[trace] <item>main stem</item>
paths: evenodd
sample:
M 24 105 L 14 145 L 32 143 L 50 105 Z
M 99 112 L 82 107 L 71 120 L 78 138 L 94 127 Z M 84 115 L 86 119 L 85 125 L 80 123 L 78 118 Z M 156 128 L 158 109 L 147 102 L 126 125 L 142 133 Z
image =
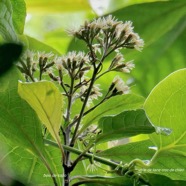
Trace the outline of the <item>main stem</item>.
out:
M 97 73 L 99 69 L 100 68 L 95 68 L 92 76 L 90 84 L 88 89 L 87 94 L 84 101 L 80 114 L 78 118 L 78 119 L 74 132 L 70 145 L 71 146 L 73 147 L 76 139 L 76 135 L 79 128 L 79 126 L 81 122 L 81 120 L 83 116 L 86 106 L 87 102 L 89 98 L 89 96 L 91 92 L 91 90 L 95 81 Z

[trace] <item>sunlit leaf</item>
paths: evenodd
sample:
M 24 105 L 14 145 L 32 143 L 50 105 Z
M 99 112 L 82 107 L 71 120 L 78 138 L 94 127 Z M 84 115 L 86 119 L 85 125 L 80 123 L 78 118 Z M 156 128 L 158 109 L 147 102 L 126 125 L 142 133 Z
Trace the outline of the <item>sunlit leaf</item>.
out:
M 62 119 L 62 111 L 63 107 L 62 96 L 60 92 L 56 86 L 51 82 L 43 81 L 44 82 L 28 83 L 23 83 L 19 82 L 18 89 L 18 91 L 21 97 L 26 100 L 35 111 L 43 124 L 45 125 L 53 137 L 55 139 L 59 142 L 58 138 L 59 138 L 58 134 Z
M 184 160 L 186 157 L 186 124 L 185 126 L 186 120 L 186 101 L 185 97 L 186 93 L 186 69 L 182 69 L 175 72 L 170 75 L 158 84 L 152 91 L 148 97 L 145 103 L 144 108 L 150 121 L 159 126 L 163 126 L 172 129 L 172 134 L 168 136 L 153 134 L 149 135 L 154 144 L 158 147 L 158 149 L 153 159 L 152 160 L 152 164 L 155 164 L 154 161 L 159 161 L 164 168 L 171 169 L 171 168 L 175 170 L 170 174 L 170 172 L 159 172 L 165 175 L 170 176 L 174 179 L 182 179 L 182 180 L 186 179 L 185 169 L 186 163 Z

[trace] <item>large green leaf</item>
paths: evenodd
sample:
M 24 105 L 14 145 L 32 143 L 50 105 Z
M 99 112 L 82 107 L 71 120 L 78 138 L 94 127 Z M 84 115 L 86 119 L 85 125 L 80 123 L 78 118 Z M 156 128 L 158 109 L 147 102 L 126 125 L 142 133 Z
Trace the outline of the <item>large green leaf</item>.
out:
M 150 123 L 145 114 L 144 110 L 140 109 L 138 110 L 126 111 L 119 114 L 115 116 L 110 116 L 102 117 L 99 121 L 99 128 L 101 128 L 102 132 L 97 138 L 96 142 L 103 142 L 107 141 L 116 140 L 121 139 L 119 138 L 129 137 L 140 134 L 146 134 L 155 132 L 155 127 Z
M 47 185 L 45 186 L 53 185 L 53 182 L 50 175 L 47 170 L 43 163 L 39 158 L 22 147 L 10 142 L 10 139 L 9 139 L 5 137 L 0 134 L 0 153 L 1 151 L 0 158 L 0 163 L 1 169 L 3 164 L 3 172 L 10 178 L 15 179 L 20 181 L 26 185 Z M 53 172 L 59 185 L 63 184 L 62 183 L 62 179 L 63 175 L 61 166 L 60 161 L 61 160 L 60 151 L 58 148 L 54 148 L 50 146 L 46 146 L 48 147 L 45 147 L 47 151 L 47 155 L 49 160 L 49 164 L 53 167 Z
M 27 101 L 35 111 L 43 124 L 47 127 L 48 130 L 56 141 L 60 142 L 58 134 L 62 119 L 62 113 L 63 105 L 62 96 L 60 92 L 56 86 L 51 82 L 47 81 L 42 81 L 44 82 L 27 83 L 23 83 L 19 82 L 18 87 L 18 91 L 21 97 Z
M 93 124 L 97 123 L 97 122 L 101 117 L 111 115 L 115 115 L 127 110 L 134 110 L 142 107 L 143 101 L 144 103 L 144 99 L 143 97 L 132 94 L 128 94 L 126 95 L 122 95 L 111 98 L 110 99 L 99 106 L 83 118 L 83 126 L 81 130 L 81 131 L 83 130 L 90 125 Z
M 10 0 L 12 7 L 13 12 L 12 17 L 14 27 L 16 31 L 16 33 L 21 34 L 23 34 L 25 21 L 26 15 L 26 5 L 24 1 L 25 0 Z
M 1 112 L 0 119 L 0 129 L 1 127 L 0 133 L 7 137 L 11 142 L 11 143 L 21 147 L 31 152 L 44 163 L 51 175 L 52 173 L 51 167 L 49 164 L 47 159 L 48 159 L 47 155 L 46 155 L 43 143 L 41 128 L 41 125 L 39 120 L 35 113 L 25 101 L 20 98 L 17 92 L 18 80 L 22 78 L 14 68 L 5 75 L 0 79 L 0 114 Z
M 10 0 L 2 0 L 0 3 L 0 33 L 5 40 L 10 41 L 16 41 L 18 40 L 15 32 L 12 20 L 12 16 L 13 12 L 12 7 Z
M 26 102 L 21 99 L 17 93 L 17 81 L 20 77 L 15 70 L 16 69 L 13 69 L 0 79 L 0 103 L 1 101 L 0 108 L 0 113 L 1 113 L 0 117 L 1 133 L 6 136 L 11 136 L 12 140 L 25 147 L 33 151 L 37 155 L 42 152 L 43 148 L 42 136 L 40 123 L 33 111 L 28 105 Z
M 148 117 L 154 125 L 163 126 L 167 127 L 172 129 L 172 133 L 170 136 L 166 136 L 151 134 L 150 138 L 157 147 L 158 149 L 156 153 L 152 159 L 150 165 L 154 166 L 158 167 L 158 165 L 156 166 L 155 161 L 161 162 L 161 167 L 169 169 L 174 169 L 174 171 L 170 173 L 171 172 L 160 172 L 163 174 L 170 176 L 174 179 L 179 179 L 186 180 L 186 174 L 185 170 L 186 164 L 185 160 L 186 156 L 186 124 L 185 126 L 186 120 L 186 98 L 185 100 L 186 92 L 186 69 L 182 69 L 173 73 L 166 78 L 157 85 L 152 91 L 145 102 L 144 107 Z

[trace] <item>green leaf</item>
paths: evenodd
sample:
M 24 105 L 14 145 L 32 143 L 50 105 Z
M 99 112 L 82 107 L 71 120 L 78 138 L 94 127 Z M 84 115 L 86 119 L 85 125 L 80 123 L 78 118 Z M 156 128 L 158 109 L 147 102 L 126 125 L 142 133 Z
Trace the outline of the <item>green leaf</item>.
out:
M 157 85 L 152 91 L 145 102 L 144 107 L 147 115 L 151 122 L 155 125 L 167 127 L 172 129 L 172 134 L 169 136 L 165 136 L 153 134 L 149 135 L 154 144 L 159 148 L 151 161 L 152 166 L 157 160 L 162 163 L 162 167 L 169 169 L 171 168 L 175 170 L 182 169 L 181 171 L 175 171 L 171 173 L 169 172 L 160 172 L 165 175 L 170 176 L 174 179 L 186 180 L 186 176 L 185 172 L 186 162 L 185 163 L 186 153 L 186 119 L 185 115 L 186 113 L 186 101 L 185 97 L 186 93 L 186 69 L 181 69 L 171 74 Z M 165 156 L 169 156 L 168 160 Z
M 57 55 L 61 54 L 56 50 L 50 46 L 44 43 L 29 36 L 25 36 L 25 38 L 23 39 L 27 40 L 27 42 L 29 50 L 38 51 L 44 51 L 49 53 L 51 52 Z
M 5 40 L 8 41 L 18 41 L 15 30 L 14 29 L 13 23 L 12 20 L 12 16 L 13 12 L 12 7 L 10 0 L 2 0 L 0 3 L 0 33 Z
M 150 123 L 145 114 L 144 110 L 140 109 L 135 111 L 134 110 L 130 111 L 126 111 L 119 114 L 115 116 L 111 116 L 103 117 L 99 120 L 99 128 L 101 128 L 102 132 L 102 133 L 98 136 L 96 141 L 100 143 L 100 142 L 104 142 L 118 139 L 127 137 L 131 137 L 135 135 L 142 134 L 147 134 L 155 132 L 155 127 Z
M 0 114 L 1 112 L 0 119 L 0 129 L 1 127 L 0 133 L 7 137 L 11 143 L 21 147 L 29 151 L 39 158 L 43 162 L 47 168 L 50 174 L 52 174 L 51 166 L 49 165 L 46 153 L 44 148 L 41 129 L 41 125 L 39 120 L 35 113 L 25 101 L 20 98 L 17 92 L 18 81 L 17 80 L 22 78 L 14 68 L 7 73 L 7 74 L 0 78 Z
M 22 147 L 10 142 L 10 139 L 9 139 L 5 137 L 0 134 L 0 164 L 3 171 L 10 178 L 15 179 L 20 181 L 26 185 L 53 185 L 53 182 L 50 175 L 48 171 L 41 160 L 36 156 L 32 153 L 31 153 L 26 149 Z M 61 185 L 62 181 L 63 174 L 62 171 L 61 166 L 59 163 L 61 159 L 61 156 L 60 151 L 58 148 L 54 148 L 50 146 L 46 146 L 47 154 L 49 160 L 48 162 L 53 168 L 53 172 L 55 176 L 56 174 L 56 181 L 57 179 L 59 185 Z
M 25 0 L 10 0 L 12 7 L 13 12 L 12 17 L 14 27 L 16 31 L 16 33 L 21 34 L 23 34 L 25 21 L 26 15 L 26 5 L 24 1 Z
M 81 131 L 88 127 L 89 125 L 97 123 L 97 122 L 101 117 L 111 115 L 115 115 L 124 111 L 129 110 L 134 110 L 142 107 L 143 101 L 144 103 L 144 99 L 143 97 L 132 94 L 128 94 L 126 95 L 122 95 L 110 98 L 110 99 L 99 106 L 83 118 L 83 125 Z
M 59 142 L 59 138 L 58 134 L 62 119 L 62 111 L 63 107 L 62 96 L 60 92 L 56 86 L 51 82 L 45 81 L 41 82 L 29 83 L 23 83 L 19 82 L 18 87 L 18 92 L 21 97 L 28 102 L 33 109 L 34 109 L 41 121 L 47 128 L 55 140 Z
M 145 140 L 143 141 L 135 142 L 122 145 L 120 145 L 100 152 L 96 155 L 106 158 L 111 159 L 115 161 L 126 163 L 128 163 L 133 160 L 139 158 L 137 159 L 146 160 L 150 160 L 154 154 L 155 152 L 155 150 L 153 150 L 154 144 L 149 140 Z
M 17 81 L 20 77 L 15 69 L 13 69 L 0 79 L 0 86 L 1 84 L 0 93 L 0 114 L 1 112 L 0 119 L 1 133 L 6 136 L 11 136 L 11 140 L 14 141 L 22 146 L 31 150 L 36 154 L 40 154 L 43 150 L 42 134 L 41 131 L 40 123 L 32 109 L 30 109 L 29 105 L 18 96 L 17 91 Z

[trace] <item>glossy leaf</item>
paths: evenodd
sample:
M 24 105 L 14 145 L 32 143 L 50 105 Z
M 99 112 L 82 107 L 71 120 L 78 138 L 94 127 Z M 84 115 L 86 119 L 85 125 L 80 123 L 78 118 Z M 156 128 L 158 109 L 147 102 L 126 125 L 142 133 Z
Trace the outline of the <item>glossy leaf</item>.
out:
M 186 120 L 185 116 L 186 112 L 186 101 L 185 97 L 186 93 L 186 81 L 185 83 L 186 75 L 186 69 L 182 69 L 173 73 L 166 78 L 157 85 L 152 91 L 145 102 L 144 108 L 150 121 L 159 126 L 164 126 L 172 129 L 172 134 L 169 136 L 156 135 L 154 134 L 149 135 L 154 144 L 158 147 L 158 149 L 155 155 L 152 160 L 152 166 L 156 160 L 157 161 L 161 162 L 163 167 L 167 168 L 172 168 L 175 170 L 179 168 L 183 171 L 175 171 L 170 174 L 173 179 L 186 179 L 185 169 L 186 163 L 184 160 L 186 157 L 186 124 L 185 126 Z M 168 172 L 160 172 L 163 174 L 170 176 Z M 164 157 L 163 159 L 162 156 L 168 156 L 169 161 Z
M 35 111 L 43 124 L 45 125 L 55 140 L 59 142 L 59 138 L 58 134 L 62 119 L 62 111 L 63 107 L 62 96 L 60 92 L 56 86 L 51 82 L 43 81 L 44 82 L 28 83 L 23 83 L 19 82 L 18 89 L 18 91 L 21 97 L 26 100 Z
M 142 107 L 143 101 L 144 103 L 144 99 L 143 97 L 132 94 L 127 94 L 129 95 L 122 95 L 111 98 L 107 101 L 102 104 L 95 109 L 86 116 L 84 117 L 83 124 L 81 131 L 89 126 L 89 125 L 97 123 L 97 122 L 101 117 L 111 115 L 115 115 L 124 111 L 129 110 L 134 110 Z
M 11 2 L 10 0 L 2 0 L 0 3 L 0 33 L 5 40 L 8 41 L 18 41 L 17 36 L 15 32 L 12 20 L 12 14 L 13 14 Z
M 155 127 L 150 123 L 145 114 L 144 110 L 140 109 L 138 110 L 126 111 L 119 114 L 119 115 L 103 117 L 99 120 L 99 127 L 101 130 L 102 131 L 100 135 L 98 136 L 96 141 L 99 142 L 103 142 L 107 141 L 116 140 L 127 137 L 131 137 L 135 135 L 142 134 L 146 134 L 155 132 Z

